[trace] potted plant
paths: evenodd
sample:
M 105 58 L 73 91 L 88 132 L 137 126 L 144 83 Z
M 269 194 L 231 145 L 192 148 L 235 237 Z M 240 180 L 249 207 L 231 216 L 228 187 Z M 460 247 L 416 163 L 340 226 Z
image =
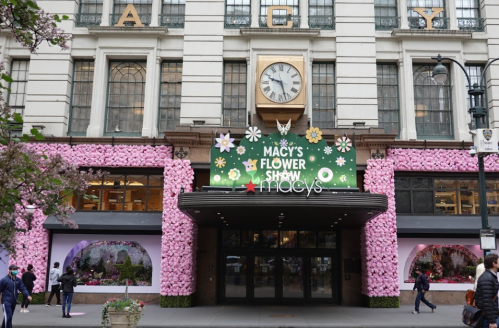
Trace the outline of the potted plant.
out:
M 104 328 L 110 323 L 112 328 L 136 328 L 137 325 L 142 315 L 142 310 L 145 305 L 145 303 L 141 301 L 125 298 L 114 298 L 109 300 L 103 305 L 102 314 L 102 327 Z
M 136 328 L 137 325 L 142 315 L 142 310 L 146 303 L 128 298 L 128 289 L 129 279 L 136 285 L 135 276 L 135 272 L 143 267 L 141 266 L 132 264 L 130 256 L 128 256 L 123 264 L 116 264 L 114 265 L 120 273 L 118 280 L 121 281 L 125 280 L 126 282 L 125 294 L 123 298 L 113 298 L 109 300 L 103 305 L 102 312 L 102 327 L 104 328 L 110 323 L 112 328 Z

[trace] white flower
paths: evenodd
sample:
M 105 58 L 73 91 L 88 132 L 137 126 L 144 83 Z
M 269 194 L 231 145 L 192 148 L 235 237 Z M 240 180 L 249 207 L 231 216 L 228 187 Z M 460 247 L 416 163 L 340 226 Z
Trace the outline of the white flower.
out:
M 217 182 L 219 182 L 221 179 L 220 175 L 215 175 L 214 177 L 214 181 Z
M 236 149 L 237 154 L 242 155 L 244 154 L 246 150 L 244 146 L 238 146 Z
M 318 172 L 317 176 L 322 182 L 326 183 L 332 180 L 334 175 L 331 169 L 326 167 L 322 167 Z
M 289 181 L 291 174 L 286 170 L 283 171 L 283 172 L 279 174 L 281 178 L 281 181 Z
M 246 138 L 251 142 L 257 142 L 260 137 L 261 139 L 261 130 L 256 127 L 249 127 L 247 131 L 246 132 Z
M 347 178 L 346 175 L 341 175 L 340 178 L 341 183 L 342 182 L 346 182 Z
M 327 145 L 324 149 L 325 154 L 329 155 L 330 154 L 332 153 L 332 147 L 328 146 Z
M 237 181 L 241 176 L 241 174 L 239 170 L 235 168 L 234 168 L 230 170 L 228 174 L 230 180 L 231 179 L 233 181 Z
M 340 151 L 343 153 L 350 151 L 350 147 L 352 147 L 352 143 L 350 139 L 345 135 L 344 137 L 340 138 L 338 138 L 335 144 L 337 147 L 338 151 Z
M 346 164 L 346 162 L 344 158 L 340 156 L 340 157 L 337 158 L 336 163 L 337 165 L 341 167 L 342 166 Z

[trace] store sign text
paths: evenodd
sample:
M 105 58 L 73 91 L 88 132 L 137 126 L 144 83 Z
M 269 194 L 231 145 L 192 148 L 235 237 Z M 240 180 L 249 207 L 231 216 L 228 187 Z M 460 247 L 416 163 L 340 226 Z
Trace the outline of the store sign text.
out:
M 293 181 L 287 180 L 278 181 L 276 180 L 265 180 L 261 182 L 260 187 L 260 192 L 265 191 L 266 188 L 270 193 L 273 183 L 279 192 L 286 193 L 292 192 L 300 193 L 306 190 L 307 192 L 307 198 L 313 190 L 316 193 L 322 193 L 322 188 L 321 183 L 316 177 L 313 182 L 309 185 L 305 179 L 304 181 L 298 180 Z M 265 188 L 265 184 L 267 185 Z

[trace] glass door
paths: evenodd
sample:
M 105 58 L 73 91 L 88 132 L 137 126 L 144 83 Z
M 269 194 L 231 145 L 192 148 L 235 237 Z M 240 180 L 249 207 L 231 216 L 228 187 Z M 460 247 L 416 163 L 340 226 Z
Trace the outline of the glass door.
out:
M 225 271 L 224 294 L 225 298 L 246 298 L 247 294 L 247 256 L 237 255 L 225 255 Z
M 254 281 L 253 298 L 276 298 L 276 256 L 254 256 L 254 268 L 253 273 Z
M 331 257 L 320 257 L 312 256 L 310 259 L 309 283 L 311 294 L 311 299 L 333 299 L 333 274 L 332 269 L 333 269 Z
M 303 273 L 303 257 L 282 257 L 282 298 L 297 299 L 304 299 Z

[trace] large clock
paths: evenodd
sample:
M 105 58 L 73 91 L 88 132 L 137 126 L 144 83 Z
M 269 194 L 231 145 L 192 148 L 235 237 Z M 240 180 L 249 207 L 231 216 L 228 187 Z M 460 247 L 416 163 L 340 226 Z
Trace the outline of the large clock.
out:
M 277 103 L 287 103 L 295 99 L 300 93 L 302 89 L 302 78 L 300 72 L 291 64 L 283 62 L 277 62 L 267 66 L 263 71 L 261 75 L 259 84 L 262 94 L 268 99 Z

